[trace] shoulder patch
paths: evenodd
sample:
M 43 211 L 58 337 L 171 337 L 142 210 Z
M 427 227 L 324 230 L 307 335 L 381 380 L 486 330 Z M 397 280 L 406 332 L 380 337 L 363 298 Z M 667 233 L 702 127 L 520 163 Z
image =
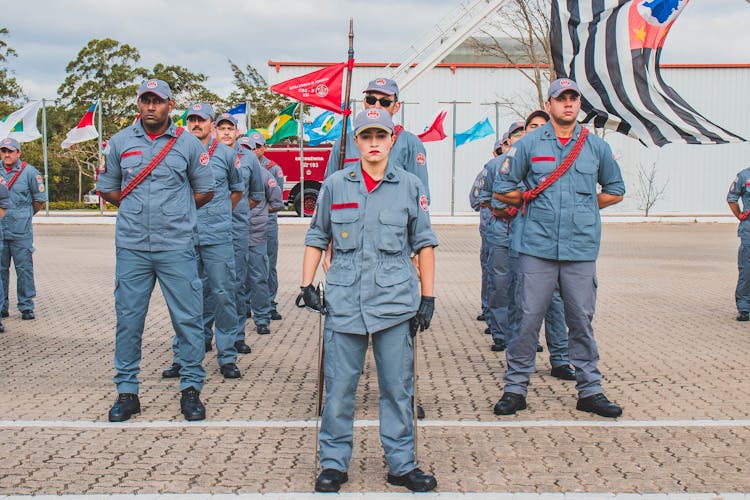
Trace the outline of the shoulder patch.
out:
M 5 180 L 3 177 L 0 177 L 0 185 L 6 185 L 6 181 Z
M 97 173 L 99 174 L 103 174 L 107 172 L 106 165 L 106 156 L 102 155 L 98 166 L 97 169 Z
M 504 175 L 509 173 L 510 171 L 510 158 L 506 157 L 502 164 L 500 168 L 500 173 L 504 174 Z
M 241 165 L 240 158 L 241 157 L 237 156 L 234 161 L 234 165 L 236 169 L 240 169 Z
M 421 165 L 425 165 L 426 163 L 426 161 L 425 154 L 420 152 L 420 153 L 417 154 L 415 159 L 417 164 Z
M 204 166 L 208 165 L 210 158 L 207 152 L 203 151 L 200 155 L 199 159 L 199 163 Z
M 427 212 L 429 209 L 429 203 L 426 195 L 422 194 L 419 199 L 419 204 L 423 211 Z
M 277 186 L 277 183 L 275 179 L 274 178 L 270 178 L 268 181 L 268 186 L 273 188 Z

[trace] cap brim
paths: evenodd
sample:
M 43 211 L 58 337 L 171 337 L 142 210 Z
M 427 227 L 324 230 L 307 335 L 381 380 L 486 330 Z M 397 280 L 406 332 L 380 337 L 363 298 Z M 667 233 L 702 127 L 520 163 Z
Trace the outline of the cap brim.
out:
M 381 88 L 366 88 L 362 93 L 364 94 L 370 92 L 375 92 L 380 93 L 385 95 L 394 96 L 397 94 L 395 93 L 390 93 Z
M 393 130 L 381 125 L 368 125 L 356 130 L 354 134 L 355 136 L 360 134 L 361 132 L 372 129 L 382 130 L 388 132 L 389 134 L 393 134 Z
M 557 92 L 549 95 L 549 98 L 556 98 L 560 96 L 562 94 L 566 92 L 572 92 L 579 96 L 581 95 L 580 91 L 574 88 L 563 88 Z
M 154 90 L 149 89 L 138 93 L 138 98 L 139 98 L 145 94 L 150 93 L 154 94 L 162 99 L 169 99 L 170 97 Z

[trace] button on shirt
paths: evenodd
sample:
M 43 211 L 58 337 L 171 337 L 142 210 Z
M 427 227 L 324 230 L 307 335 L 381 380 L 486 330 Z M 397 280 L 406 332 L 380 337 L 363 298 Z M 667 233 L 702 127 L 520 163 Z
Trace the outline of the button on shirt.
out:
M 727 202 L 738 203 L 741 199 L 741 210 L 744 211 L 750 209 L 750 167 L 740 171 L 730 187 L 726 200 Z M 743 244 L 750 243 L 750 218 L 739 222 L 738 231 L 738 235 L 741 239 Z
M 142 251 L 161 251 L 193 248 L 195 244 L 196 210 L 193 194 L 213 192 L 214 179 L 208 160 L 208 154 L 199 140 L 188 132 L 183 132 L 161 163 L 127 196 L 121 201 L 117 216 L 116 233 L 116 247 Z M 163 135 L 153 140 L 147 137 L 140 120 L 135 124 L 120 131 L 111 138 L 104 153 L 104 164 L 100 169 L 97 185 L 99 191 L 106 193 L 123 190 L 136 175 L 142 171 L 176 133 L 177 128 L 172 122 Z
M 23 239 L 32 237 L 33 202 L 47 202 L 47 196 L 44 181 L 38 170 L 31 165 L 27 164 L 16 179 L 13 185 L 9 190 L 10 198 L 10 205 L 2 222 L 4 240 L 10 240 Z M 6 187 L 10 181 L 19 171 L 23 160 L 18 160 L 9 173 L 0 165 L 0 175 Z
M 219 142 L 210 157 L 209 165 L 214 176 L 215 181 L 214 188 L 214 196 L 211 201 L 197 210 L 198 245 L 207 245 L 231 242 L 232 210 L 230 192 L 243 192 L 244 188 L 240 170 L 240 161 L 233 149 Z M 209 142 L 209 155 L 211 147 Z
M 430 200 L 428 171 L 426 161 L 426 152 L 423 144 L 417 136 L 404 130 L 398 136 L 389 155 L 389 162 L 418 177 L 422 183 L 426 195 Z M 338 170 L 340 145 L 340 137 L 334 143 L 326 169 L 325 178 L 329 177 L 332 173 Z M 352 134 L 347 134 L 346 159 L 360 159 L 360 154 Z M 344 163 L 345 168 L 351 163 Z
M 613 195 L 624 195 L 625 187 L 619 167 L 608 144 L 600 138 L 590 133 L 577 159 L 565 174 L 526 206 L 526 210 L 518 227 L 518 238 L 513 238 L 513 248 L 521 253 L 547 259 L 567 261 L 586 261 L 597 260 L 601 236 L 601 222 L 597 198 L 597 184 L 601 185 L 602 192 Z M 554 133 L 553 126 L 549 123 L 520 139 L 507 153 L 509 160 L 508 175 L 495 186 L 495 192 L 504 193 L 516 190 L 518 182 L 522 182 L 531 190 L 547 178 L 567 156 L 577 140 L 581 130 L 577 124 L 572 138 L 564 148 Z
M 413 317 L 419 307 L 420 289 L 415 269 L 410 259 L 410 254 L 428 246 L 437 246 L 437 238 L 431 227 L 427 197 L 421 182 L 417 177 L 389 163 L 380 184 L 368 193 L 362 175 L 361 164 L 358 162 L 342 170 L 335 172 L 324 182 L 319 194 L 315 213 L 305 239 L 305 245 L 325 250 L 332 241 L 333 257 L 326 279 L 327 326 L 337 332 L 357 334 L 374 333 L 398 324 Z

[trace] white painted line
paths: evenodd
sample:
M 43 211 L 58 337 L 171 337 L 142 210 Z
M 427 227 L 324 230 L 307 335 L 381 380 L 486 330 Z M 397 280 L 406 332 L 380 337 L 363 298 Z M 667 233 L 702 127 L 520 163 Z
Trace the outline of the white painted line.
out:
M 566 428 L 572 427 L 583 428 L 661 428 L 665 427 L 682 428 L 727 428 L 750 427 L 750 420 L 745 419 L 731 420 L 715 420 L 706 419 L 702 420 L 528 420 L 506 421 L 446 420 L 420 420 L 417 427 L 454 428 L 468 427 L 477 428 Z M 207 421 L 190 422 L 184 421 L 140 421 L 136 418 L 127 422 L 117 423 L 83 420 L 72 421 L 58 420 L 0 420 L 0 428 L 22 428 L 26 427 L 61 428 L 114 428 L 118 427 L 135 428 L 178 428 L 187 427 L 214 428 L 315 428 L 316 420 L 257 420 Z M 378 420 L 356 420 L 353 425 L 360 428 L 380 426 Z
M 94 498 L 104 500 L 131 500 L 135 498 L 142 500 L 264 500 L 311 500 L 325 498 L 333 498 L 347 500 L 391 500 L 395 498 L 428 498 L 440 500 L 603 500 L 750 500 L 749 493 L 608 493 L 604 492 L 588 493 L 573 492 L 569 493 L 497 493 L 493 492 L 483 493 L 436 492 L 428 493 L 386 492 L 347 492 L 334 495 L 329 493 L 320 494 L 310 493 L 256 493 L 222 494 L 197 493 L 189 494 L 153 494 L 140 492 L 136 495 L 118 494 L 74 495 L 35 495 L 33 500 L 51 500 L 55 499 L 76 500 L 89 500 Z M 0 500 L 28 500 L 30 496 L 14 495 L 0 495 Z

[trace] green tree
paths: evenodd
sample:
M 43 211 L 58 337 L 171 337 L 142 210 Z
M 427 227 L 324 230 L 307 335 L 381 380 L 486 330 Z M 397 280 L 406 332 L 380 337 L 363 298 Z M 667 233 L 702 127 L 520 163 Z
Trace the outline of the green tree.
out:
M 96 99 L 100 97 L 104 117 L 104 135 L 108 136 L 131 122 L 136 112 L 133 103 L 140 82 L 148 76 L 146 70 L 136 65 L 140 59 L 140 54 L 136 48 L 109 38 L 91 40 L 66 67 L 67 76 L 58 89 L 59 98 L 69 100 L 71 109 L 84 110 Z
M 251 126 L 255 128 L 265 128 L 289 102 L 287 97 L 270 91 L 266 81 L 255 68 L 250 65 L 246 65 L 244 70 L 230 60 L 229 61 L 230 66 L 233 76 L 234 89 L 229 95 L 226 101 L 227 106 L 232 106 L 244 102 L 248 102 L 250 107 L 251 121 Z
M 2 107 L 0 111 L 3 115 L 7 114 L 18 102 L 24 95 L 21 87 L 18 83 L 13 75 L 13 71 L 8 68 L 9 60 L 12 57 L 17 57 L 16 51 L 11 47 L 7 43 L 3 38 L 9 36 L 9 30 L 3 26 L 0 30 L 0 101 L 2 101 Z
M 153 68 L 148 76 L 160 79 L 166 82 L 170 87 L 176 108 L 184 108 L 191 104 L 199 101 L 211 103 L 217 105 L 221 104 L 221 98 L 211 91 L 206 88 L 204 84 L 209 78 L 203 73 L 194 73 L 184 67 L 176 65 L 165 65 L 159 62 Z

